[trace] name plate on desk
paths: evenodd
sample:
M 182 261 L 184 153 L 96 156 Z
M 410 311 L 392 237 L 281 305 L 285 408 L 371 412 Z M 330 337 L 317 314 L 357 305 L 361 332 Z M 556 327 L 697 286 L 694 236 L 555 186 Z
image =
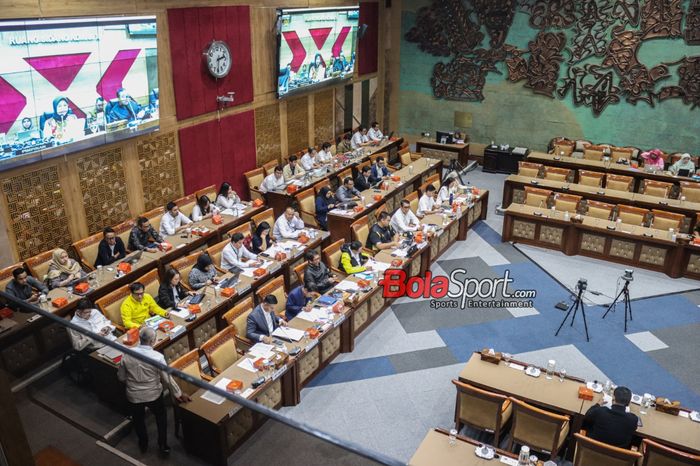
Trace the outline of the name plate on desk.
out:
M 251 285 L 249 284 L 244 285 L 246 286 L 237 287 L 238 294 L 241 295 L 251 289 Z
M 269 267 L 269 272 L 275 272 L 281 268 L 281 264 L 277 263 L 275 263 Z
M 309 352 L 310 351 L 317 345 L 318 345 L 318 339 L 312 339 L 310 343 L 305 347 L 305 352 Z
M 333 327 L 335 328 L 342 324 L 346 319 L 346 317 L 343 313 L 343 315 L 340 315 L 333 323 Z
M 274 381 L 276 380 L 284 374 L 287 370 L 287 366 L 286 365 L 277 370 L 272 374 L 271 380 Z

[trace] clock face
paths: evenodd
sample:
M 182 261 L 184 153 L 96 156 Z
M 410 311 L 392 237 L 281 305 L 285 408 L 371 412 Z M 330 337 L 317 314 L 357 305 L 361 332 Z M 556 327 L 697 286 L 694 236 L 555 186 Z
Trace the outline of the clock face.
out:
M 232 66 L 232 61 L 230 49 L 224 41 L 213 41 L 209 46 L 205 53 L 205 58 L 209 72 L 216 78 L 222 78 L 228 75 Z

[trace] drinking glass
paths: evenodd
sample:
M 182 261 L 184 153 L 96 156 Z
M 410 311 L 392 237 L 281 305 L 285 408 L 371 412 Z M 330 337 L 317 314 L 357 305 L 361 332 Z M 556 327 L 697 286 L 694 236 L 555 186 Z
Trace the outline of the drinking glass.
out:
M 454 446 L 456 443 L 456 438 L 458 433 L 456 429 L 451 429 L 449 433 L 448 440 L 450 446 Z
M 102 265 L 98 265 L 97 268 L 97 284 L 99 285 L 102 278 L 102 273 L 103 275 L 102 268 L 103 267 Z
M 502 352 L 502 357 L 507 367 L 509 365 L 512 355 L 509 353 L 504 352 L 503 354 Z
M 555 360 L 549 360 L 546 367 L 546 379 L 551 380 L 553 376 L 553 374 L 555 370 L 556 364 Z
M 640 410 L 640 414 L 645 415 L 647 414 L 647 410 L 650 408 L 651 402 L 651 396 L 648 394 L 644 394 L 642 401 Z
M 563 383 L 566 377 L 566 370 L 563 368 L 562 367 L 559 371 L 559 381 Z

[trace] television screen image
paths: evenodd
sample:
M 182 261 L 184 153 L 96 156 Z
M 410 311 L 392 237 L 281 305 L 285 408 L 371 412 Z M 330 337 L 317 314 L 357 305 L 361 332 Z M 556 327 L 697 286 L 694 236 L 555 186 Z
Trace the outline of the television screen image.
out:
M 351 8 L 279 10 L 278 89 L 278 97 L 294 94 L 315 87 L 334 83 L 352 77 L 356 61 L 356 52 L 359 10 L 356 6 Z
M 156 28 L 155 16 L 115 17 L 0 21 L 0 104 L 0 170 L 7 169 L 131 137 L 158 129 L 159 103 Z

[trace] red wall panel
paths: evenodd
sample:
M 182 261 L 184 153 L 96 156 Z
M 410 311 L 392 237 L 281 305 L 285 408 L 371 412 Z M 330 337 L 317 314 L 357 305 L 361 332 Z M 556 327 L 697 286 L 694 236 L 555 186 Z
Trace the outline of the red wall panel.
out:
M 231 92 L 235 92 L 235 100 L 232 105 L 238 105 L 253 101 L 250 15 L 249 6 L 233 6 L 229 7 L 191 8 L 168 9 L 169 33 L 177 118 L 181 120 L 217 110 L 218 104 L 215 97 Z M 232 51 L 232 69 L 228 76 L 219 80 L 214 79 L 207 70 L 202 53 L 212 40 L 224 40 Z
M 379 26 L 378 9 L 378 3 L 374 2 L 361 2 L 359 12 L 359 22 L 360 28 L 364 23 L 368 26 L 364 36 L 359 40 L 358 47 L 358 71 L 360 75 L 372 73 L 378 71 L 378 30 Z

